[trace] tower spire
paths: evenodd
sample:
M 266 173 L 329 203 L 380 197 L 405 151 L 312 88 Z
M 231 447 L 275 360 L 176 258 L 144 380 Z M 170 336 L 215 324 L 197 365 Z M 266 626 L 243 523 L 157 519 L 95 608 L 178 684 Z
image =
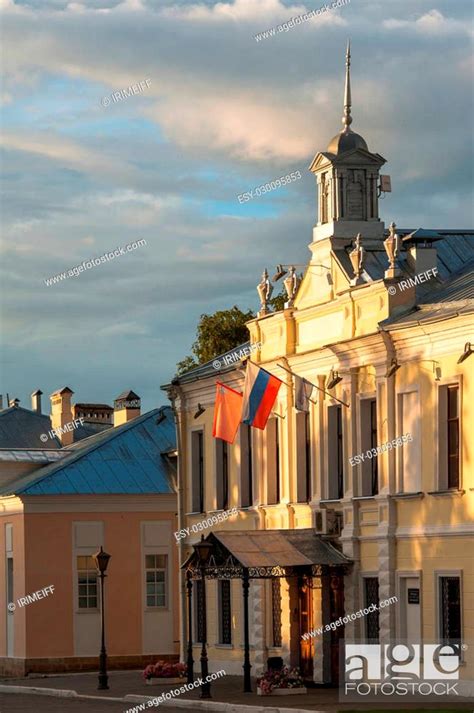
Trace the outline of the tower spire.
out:
M 342 121 L 344 127 L 343 131 L 347 132 L 350 131 L 350 124 L 352 123 L 351 108 L 351 96 L 350 73 L 351 56 L 350 49 L 350 40 L 348 40 L 347 48 L 346 53 L 346 75 L 345 82 L 344 105 L 344 114 Z

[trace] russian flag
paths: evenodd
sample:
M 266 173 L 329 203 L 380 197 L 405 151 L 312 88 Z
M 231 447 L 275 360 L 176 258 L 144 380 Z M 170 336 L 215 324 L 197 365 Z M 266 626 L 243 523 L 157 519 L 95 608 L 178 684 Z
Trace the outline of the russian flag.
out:
M 273 407 L 280 387 L 283 382 L 265 370 L 249 361 L 247 362 L 242 409 L 242 422 L 252 426 L 263 430 L 265 428 L 268 418 Z

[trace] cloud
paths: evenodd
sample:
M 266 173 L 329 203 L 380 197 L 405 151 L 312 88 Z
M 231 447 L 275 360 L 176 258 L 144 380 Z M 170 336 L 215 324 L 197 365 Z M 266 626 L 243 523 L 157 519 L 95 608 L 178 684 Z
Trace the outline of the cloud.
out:
M 468 23 L 451 18 L 445 17 L 438 9 L 433 9 L 415 19 L 408 20 L 402 19 L 388 19 L 383 22 L 383 26 L 390 30 L 403 30 L 415 32 L 424 35 L 464 35 L 473 36 L 474 32 L 472 27 L 472 23 Z
M 383 171 L 391 174 L 393 191 L 380 205 L 383 219 L 408 227 L 465 227 L 473 222 L 469 188 L 472 178 L 470 3 L 439 0 L 431 11 L 422 0 L 354 0 L 347 6 L 257 44 L 254 35 L 309 10 L 306 4 L 273 0 L 122 2 L 115 0 L 30 0 L 26 6 L 4 1 L 5 83 L 3 166 L 2 320 L 5 336 L 5 374 L 10 392 L 53 388 L 70 381 L 78 393 L 88 387 L 98 399 L 111 400 L 133 376 L 146 408 L 157 404 L 156 384 L 170 379 L 176 362 L 189 352 L 198 315 L 235 304 L 254 309 L 259 305 L 255 287 L 265 266 L 271 271 L 275 263 L 306 262 L 316 210 L 315 177 L 304 170 L 317 151 L 324 150 L 341 125 L 346 35 L 352 38 L 353 126 L 388 162 Z M 148 246 L 47 289 L 42 280 L 140 237 Z M 295 185 L 240 206 L 236 195 L 299 168 L 304 178 Z M 105 108 L 100 99 L 147 77 L 152 81 L 146 92 Z

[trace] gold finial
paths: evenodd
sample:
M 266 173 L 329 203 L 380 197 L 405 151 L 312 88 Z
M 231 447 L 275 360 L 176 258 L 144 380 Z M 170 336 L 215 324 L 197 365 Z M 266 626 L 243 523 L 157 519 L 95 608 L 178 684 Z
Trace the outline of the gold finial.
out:
M 345 83 L 344 106 L 344 115 L 342 121 L 346 131 L 349 130 L 350 124 L 352 123 L 351 110 L 351 96 L 350 73 L 351 56 L 350 49 L 350 40 L 348 40 L 347 48 L 346 53 L 346 78 Z

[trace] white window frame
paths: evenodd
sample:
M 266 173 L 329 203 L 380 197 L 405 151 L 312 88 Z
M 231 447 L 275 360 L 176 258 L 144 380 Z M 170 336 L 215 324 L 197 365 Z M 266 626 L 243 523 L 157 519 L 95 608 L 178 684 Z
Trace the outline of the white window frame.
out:
M 165 611 L 169 609 L 169 567 L 170 565 L 168 552 L 159 551 L 159 549 L 151 551 L 147 548 L 143 554 L 144 598 L 144 611 Z M 148 595 L 147 590 L 147 572 L 164 572 L 164 587 L 165 605 L 148 605 L 148 596 L 152 596 L 156 597 L 156 593 L 152 595 Z M 146 564 L 146 556 L 156 556 L 165 557 L 165 567 L 148 568 Z
M 95 552 L 92 548 L 90 552 L 75 552 L 74 557 L 75 587 L 75 612 L 79 614 L 88 613 L 95 613 L 100 612 L 101 602 L 101 583 L 99 574 L 95 565 L 90 569 L 79 569 L 78 564 L 78 557 L 88 557 L 92 559 Z M 85 595 L 79 595 L 79 572 L 91 572 L 94 571 L 96 578 L 96 593 L 97 607 L 79 607 L 79 601 L 80 597 Z M 86 598 L 89 598 L 88 593 Z

